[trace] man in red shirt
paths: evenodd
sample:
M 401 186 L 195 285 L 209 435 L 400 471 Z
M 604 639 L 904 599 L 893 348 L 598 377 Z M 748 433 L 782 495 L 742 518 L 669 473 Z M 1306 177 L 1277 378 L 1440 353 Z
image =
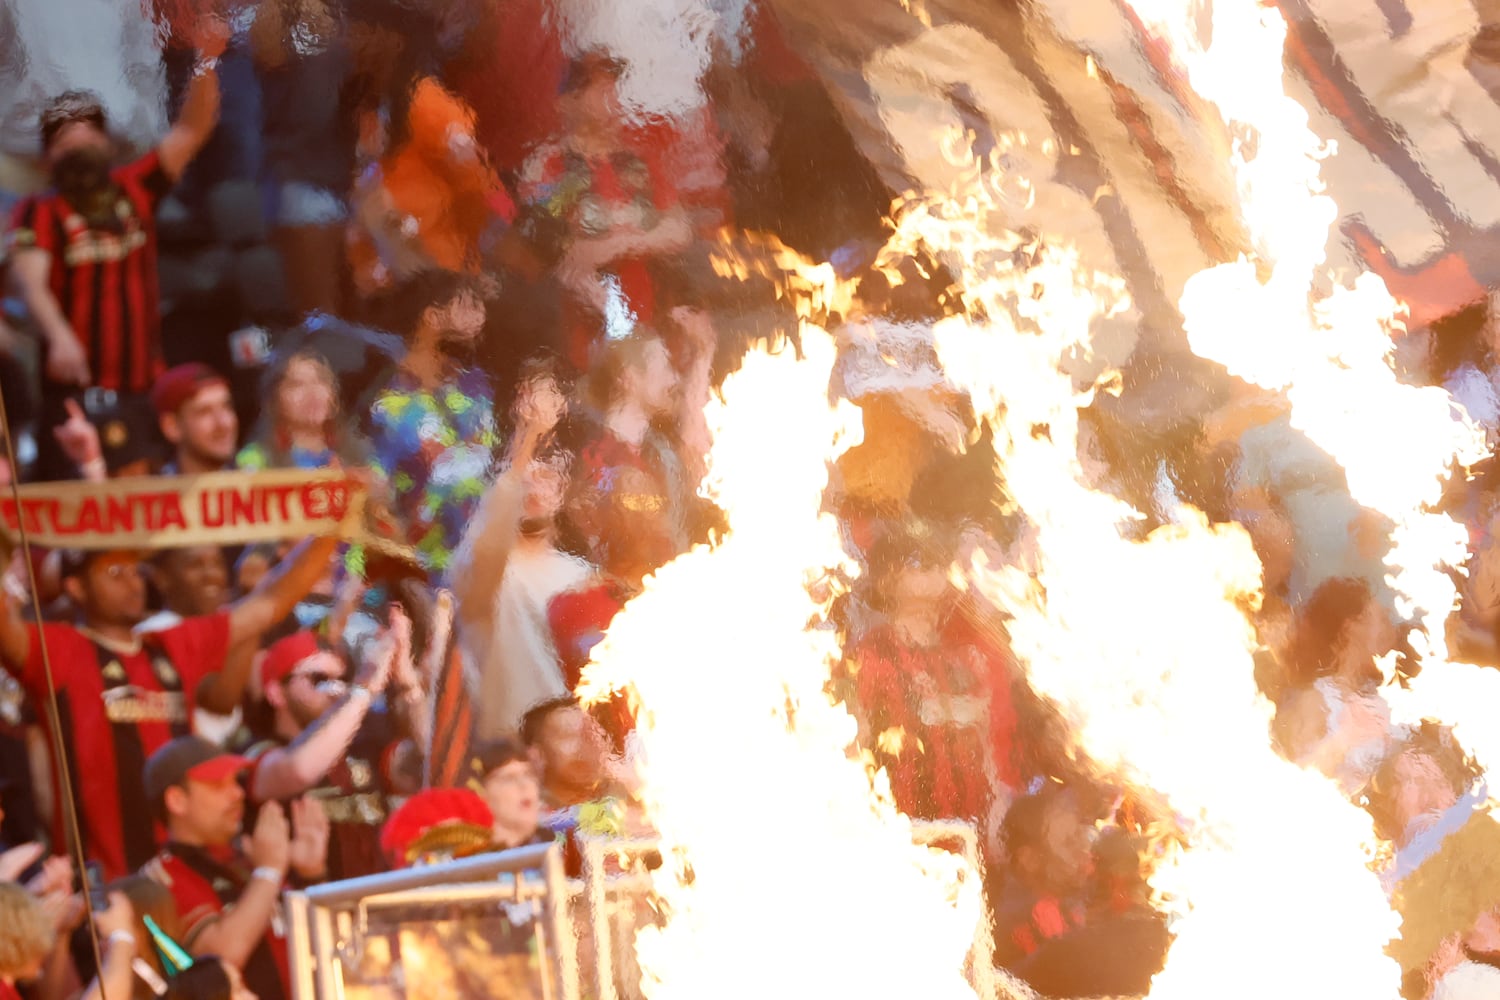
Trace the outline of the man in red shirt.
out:
M 289 874 L 305 882 L 322 879 L 328 840 L 328 822 L 320 807 L 309 799 L 292 803 L 292 823 L 277 803 L 261 807 L 251 834 L 241 837 L 246 795 L 237 778 L 249 762 L 196 737 L 181 737 L 166 744 L 149 758 L 144 775 L 147 800 L 169 834 L 161 853 L 143 867 L 142 874 L 170 890 L 183 931 L 183 944 L 194 956 L 212 955 L 242 971 L 245 983 L 260 1000 L 278 1000 L 290 996 L 284 921 L 279 905 L 283 885 Z
M 62 400 L 81 397 L 90 418 L 103 425 L 106 447 L 120 449 L 128 438 L 150 438 L 154 421 L 146 395 L 163 367 L 159 341 L 159 295 L 154 214 L 160 202 L 215 129 L 221 96 L 213 63 L 225 44 L 221 37 L 208 45 L 199 72 L 188 90 L 177 122 L 153 151 L 123 166 L 111 167 L 114 150 L 102 105 L 91 94 L 70 91 L 53 100 L 41 114 L 40 127 L 44 159 L 54 188 L 17 204 L 6 237 L 13 279 L 41 336 L 44 362 L 42 419 L 51 427 L 63 422 Z M 39 440 L 38 478 L 70 478 L 76 473 L 44 434 Z
M 150 820 L 132 812 L 143 799 L 142 769 L 148 756 L 175 736 L 187 735 L 194 705 L 225 713 L 239 703 L 249 668 L 249 657 L 227 657 L 231 646 L 253 641 L 284 618 L 323 575 L 339 542 L 332 537 L 305 542 L 282 567 L 247 596 L 216 614 L 187 619 L 172 628 L 141 635 L 133 630 L 145 615 L 145 586 L 136 552 L 68 554 L 64 588 L 80 612 L 78 625 L 25 623 L 9 600 L 0 619 L 0 657 L 37 707 L 48 705 L 50 689 L 55 689 L 57 718 L 86 856 L 101 863 L 107 879 L 122 877 L 153 856 L 157 842 Z M 54 781 L 60 788 L 62 768 L 54 759 Z M 44 724 L 51 726 L 50 712 L 41 711 Z M 63 843 L 59 814 L 56 843 Z M 227 659 L 237 666 L 224 671 Z

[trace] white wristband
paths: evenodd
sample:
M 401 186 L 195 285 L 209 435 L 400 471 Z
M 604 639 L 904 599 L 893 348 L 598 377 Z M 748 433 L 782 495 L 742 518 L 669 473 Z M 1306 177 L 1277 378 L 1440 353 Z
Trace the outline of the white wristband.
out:
M 351 699 L 357 696 L 362 696 L 368 700 L 373 701 L 374 695 L 370 689 L 361 684 L 355 683 L 349 689 L 348 694 Z
M 274 867 L 268 866 L 263 866 L 255 868 L 251 875 L 252 880 L 261 880 L 269 882 L 279 886 L 284 882 L 284 873 Z
M 130 944 L 133 949 L 136 945 L 136 940 L 134 934 L 127 930 L 121 929 L 113 930 L 107 937 L 106 942 L 109 946 L 118 942 Z

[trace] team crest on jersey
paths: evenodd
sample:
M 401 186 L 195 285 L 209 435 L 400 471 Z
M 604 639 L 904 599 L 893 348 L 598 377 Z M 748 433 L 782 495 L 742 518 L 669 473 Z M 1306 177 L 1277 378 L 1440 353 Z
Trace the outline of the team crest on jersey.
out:
M 180 681 L 180 676 L 172 665 L 168 662 L 164 660 L 160 660 L 157 664 L 156 671 L 158 678 L 165 687 L 174 687 L 178 685 Z
M 352 785 L 357 789 L 368 787 L 373 781 L 373 769 L 368 762 L 354 758 L 349 758 L 347 762 L 349 768 Z
M 104 681 L 111 683 L 119 683 L 124 681 L 127 677 L 126 672 L 122 664 L 117 660 L 111 660 L 104 668 L 102 674 Z

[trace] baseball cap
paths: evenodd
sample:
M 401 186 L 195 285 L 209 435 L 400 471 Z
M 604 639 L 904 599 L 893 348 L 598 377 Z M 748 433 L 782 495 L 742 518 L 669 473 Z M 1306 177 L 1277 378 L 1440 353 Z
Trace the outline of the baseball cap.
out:
M 262 692 L 272 683 L 284 680 L 305 660 L 322 652 L 323 648 L 314 632 L 303 630 L 288 635 L 271 645 L 267 650 L 258 667 L 260 686 Z
M 200 390 L 213 385 L 228 385 L 223 376 L 202 363 L 192 362 L 176 366 L 168 370 L 157 379 L 150 393 L 150 402 L 158 416 L 174 414 Z
M 145 789 L 148 800 L 157 809 L 161 808 L 166 790 L 172 787 L 180 787 L 189 779 L 206 783 L 218 783 L 248 768 L 250 762 L 242 756 L 227 753 L 220 747 L 200 737 L 186 736 L 173 739 L 158 749 L 147 761 L 144 776 Z

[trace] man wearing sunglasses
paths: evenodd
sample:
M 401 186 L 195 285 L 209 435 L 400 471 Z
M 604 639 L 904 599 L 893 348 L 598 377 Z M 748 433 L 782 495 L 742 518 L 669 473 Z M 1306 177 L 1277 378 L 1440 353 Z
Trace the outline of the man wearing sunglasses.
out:
M 363 661 L 351 685 L 345 681 L 347 667 L 339 654 L 328 648 L 310 631 L 299 631 L 278 641 L 263 654 L 257 666 L 258 701 L 251 713 L 251 725 L 259 740 L 246 755 L 253 761 L 248 787 L 251 803 L 286 802 L 306 794 L 319 800 L 330 821 L 329 873 L 333 881 L 373 873 L 384 869 L 378 836 L 386 817 L 387 769 L 402 741 L 401 728 L 379 703 L 387 691 L 399 650 L 394 642 L 378 642 Z

